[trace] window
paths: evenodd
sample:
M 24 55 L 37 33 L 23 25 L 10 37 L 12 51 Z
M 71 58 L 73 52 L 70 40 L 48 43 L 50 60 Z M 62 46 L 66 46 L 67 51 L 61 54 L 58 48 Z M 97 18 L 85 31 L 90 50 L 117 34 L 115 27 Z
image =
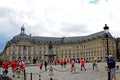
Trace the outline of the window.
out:
M 21 56 L 21 50 L 18 50 L 18 56 Z
M 31 56 L 31 50 L 28 50 L 28 56 Z
M 15 54 L 15 50 L 12 51 L 12 56 L 16 55 Z

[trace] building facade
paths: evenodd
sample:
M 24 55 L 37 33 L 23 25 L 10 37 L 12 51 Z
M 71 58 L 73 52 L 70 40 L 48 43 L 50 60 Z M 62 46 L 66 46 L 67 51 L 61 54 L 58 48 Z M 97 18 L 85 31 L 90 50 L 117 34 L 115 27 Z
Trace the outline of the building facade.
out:
M 104 31 L 99 32 L 89 35 L 85 36 L 69 37 L 47 37 L 35 36 L 27 35 L 25 32 L 25 28 L 23 27 L 25 26 L 21 27 L 21 33 L 15 36 L 9 41 L 7 42 L 5 47 L 3 51 L 0 55 L 0 58 L 6 60 L 29 60 L 31 64 L 32 63 L 36 63 L 40 61 L 40 60 L 44 60 L 48 58 L 45 57 L 45 54 L 48 54 L 48 43 L 51 42 L 53 46 L 53 54 L 57 54 L 56 55 L 54 58 L 58 60 L 61 59 L 79 59 L 83 58 L 87 61 L 92 61 L 93 58 L 96 58 L 98 60 L 105 61 L 106 59 L 106 53 L 107 55 L 106 46 L 106 40 Z M 113 55 L 116 59 L 117 48 L 115 47 L 117 46 L 116 39 L 112 37 L 113 36 L 109 33 L 108 37 L 109 49 L 109 54 Z
M 117 52 L 116 57 L 119 62 L 120 60 L 120 38 L 117 38 L 116 41 L 116 45 L 117 51 L 116 49 Z

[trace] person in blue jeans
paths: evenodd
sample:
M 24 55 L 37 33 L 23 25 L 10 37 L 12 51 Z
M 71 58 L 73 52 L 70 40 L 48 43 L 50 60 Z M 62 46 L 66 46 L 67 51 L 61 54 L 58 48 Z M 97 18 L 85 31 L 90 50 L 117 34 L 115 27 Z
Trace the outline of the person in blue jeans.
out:
M 108 62 L 108 67 L 110 71 L 110 80 L 114 80 L 112 79 L 117 80 L 116 77 L 116 62 L 114 58 L 113 59 L 112 55 L 109 55 Z
M 93 59 L 92 63 L 93 63 L 92 67 L 93 65 L 93 71 L 96 67 L 97 70 L 97 66 L 96 59 Z

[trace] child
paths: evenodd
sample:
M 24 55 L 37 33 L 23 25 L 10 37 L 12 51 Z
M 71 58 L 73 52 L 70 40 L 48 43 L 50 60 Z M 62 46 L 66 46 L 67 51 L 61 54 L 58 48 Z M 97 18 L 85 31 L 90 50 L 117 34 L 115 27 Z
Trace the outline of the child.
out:
M 41 62 L 39 65 L 40 70 L 42 70 L 43 64 Z
M 73 71 L 75 64 L 73 59 L 71 62 L 71 73 Z

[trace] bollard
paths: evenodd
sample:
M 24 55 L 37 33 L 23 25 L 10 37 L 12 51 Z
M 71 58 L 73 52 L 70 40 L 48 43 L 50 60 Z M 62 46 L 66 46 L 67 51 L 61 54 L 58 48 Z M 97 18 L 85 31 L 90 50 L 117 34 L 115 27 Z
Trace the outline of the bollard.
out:
M 53 80 L 51 76 L 50 80 Z
M 28 80 L 26 78 L 26 71 L 24 69 L 24 80 Z
M 32 73 L 30 73 L 30 79 L 32 80 Z
M 41 80 L 41 75 L 39 75 L 39 80 Z

